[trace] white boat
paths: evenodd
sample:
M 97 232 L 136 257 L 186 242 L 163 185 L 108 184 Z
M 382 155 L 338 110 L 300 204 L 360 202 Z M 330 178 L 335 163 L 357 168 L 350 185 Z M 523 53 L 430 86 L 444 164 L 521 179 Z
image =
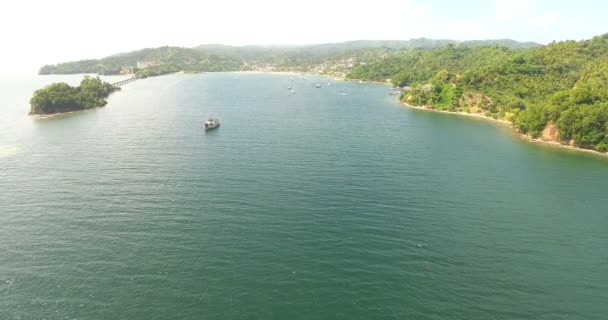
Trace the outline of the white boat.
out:
M 319 88 L 323 85 L 320 84 L 316 84 L 316 88 Z
M 291 91 L 292 94 L 295 94 L 295 90 L 293 88 Z
M 390 89 L 389 95 L 400 95 L 402 93 L 401 88 L 397 87 L 393 87 L 392 89 L 391 87 L 391 91 Z
M 219 119 L 210 117 L 204 124 L 205 130 L 209 130 L 214 129 L 220 126 L 220 122 Z

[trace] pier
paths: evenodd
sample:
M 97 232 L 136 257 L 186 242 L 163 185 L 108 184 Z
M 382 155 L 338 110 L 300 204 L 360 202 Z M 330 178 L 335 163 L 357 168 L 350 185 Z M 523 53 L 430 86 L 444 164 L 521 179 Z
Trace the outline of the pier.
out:
M 121 87 L 121 86 L 135 81 L 140 79 L 141 78 L 137 76 L 133 76 L 133 77 L 120 81 L 111 84 L 115 87 Z

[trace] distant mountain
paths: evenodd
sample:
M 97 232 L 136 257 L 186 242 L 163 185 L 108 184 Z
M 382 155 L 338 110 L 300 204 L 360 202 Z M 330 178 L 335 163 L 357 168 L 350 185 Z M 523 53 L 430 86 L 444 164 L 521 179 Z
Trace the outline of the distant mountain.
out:
M 360 40 L 336 43 L 331 43 L 291 46 L 269 45 L 233 46 L 217 44 L 205 44 L 194 47 L 194 49 L 226 53 L 232 53 L 242 51 L 248 51 L 252 52 L 269 50 L 274 51 L 325 50 L 354 50 L 375 48 L 398 49 L 433 49 L 450 45 L 466 47 L 491 46 L 497 46 L 511 48 L 530 48 L 542 46 L 534 42 L 519 42 L 511 39 L 481 40 L 462 41 L 442 39 L 438 40 L 422 38 L 408 40 Z
M 487 46 L 498 46 L 510 48 L 528 48 L 541 46 L 540 44 L 532 42 L 520 42 L 510 39 L 488 40 L 461 41 L 441 39 L 439 40 L 424 38 L 407 40 L 361 40 L 338 43 L 333 43 L 314 45 L 310 47 L 318 49 L 352 49 L 375 48 L 400 49 L 433 49 L 450 45 L 466 47 Z
M 189 48 L 173 47 L 161 47 L 157 48 L 149 48 L 125 53 L 121 53 L 100 59 L 92 59 L 61 63 L 54 65 L 45 65 L 40 69 L 39 74 L 64 74 L 87 73 L 110 74 L 118 74 L 126 68 L 133 68 L 141 72 L 141 76 L 151 76 L 175 72 L 185 70 L 194 72 L 209 71 L 233 71 L 240 70 L 242 62 L 238 60 L 232 59 L 224 55 L 216 55 Z
M 125 67 L 131 67 L 143 76 L 151 76 L 184 70 L 193 72 L 217 71 L 258 70 L 262 68 L 273 70 L 311 72 L 322 72 L 327 64 L 332 64 L 334 73 L 341 75 L 349 71 L 353 64 L 371 62 L 399 51 L 415 49 L 432 49 L 449 46 L 462 47 L 495 46 L 511 48 L 528 48 L 541 46 L 539 44 L 528 42 L 518 42 L 510 39 L 474 41 L 437 40 L 422 38 L 409 40 L 364 40 L 334 43 L 293 46 L 268 45 L 234 46 L 215 44 L 200 45 L 193 48 L 171 47 L 150 48 L 129 52 L 116 54 L 102 59 L 91 59 L 43 66 L 40 70 L 39 74 L 64 74 L 83 73 L 118 74 L 127 70 Z

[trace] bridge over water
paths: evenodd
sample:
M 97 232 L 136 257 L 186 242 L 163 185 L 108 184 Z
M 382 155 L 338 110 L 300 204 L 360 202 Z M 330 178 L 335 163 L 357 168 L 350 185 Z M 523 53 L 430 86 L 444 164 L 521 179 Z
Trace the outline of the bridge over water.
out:
M 133 77 L 123 80 L 113 83 L 111 84 L 115 87 L 121 87 L 121 86 L 135 81 L 140 79 L 140 77 L 134 76 Z

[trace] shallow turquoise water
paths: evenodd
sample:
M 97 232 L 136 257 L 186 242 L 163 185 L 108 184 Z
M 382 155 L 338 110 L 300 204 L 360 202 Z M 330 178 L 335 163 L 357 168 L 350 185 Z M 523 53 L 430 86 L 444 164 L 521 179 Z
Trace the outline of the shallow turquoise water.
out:
M 332 81 L 330 86 L 313 87 L 322 78 L 266 74 L 217 73 L 158 77 L 132 83 L 111 97 L 107 107 L 46 120 L 25 118 L 32 90 L 59 79 L 75 83 L 81 76 L 27 77 L 0 81 L 0 319 L 604 319 L 608 313 L 608 164 L 607 158 L 532 144 L 519 139 L 510 130 L 485 121 L 408 109 L 399 105 L 386 86 Z M 222 118 L 222 128 L 205 134 L 201 123 L 210 114 Z M 289 94 L 287 86 L 295 86 L 296 95 Z

